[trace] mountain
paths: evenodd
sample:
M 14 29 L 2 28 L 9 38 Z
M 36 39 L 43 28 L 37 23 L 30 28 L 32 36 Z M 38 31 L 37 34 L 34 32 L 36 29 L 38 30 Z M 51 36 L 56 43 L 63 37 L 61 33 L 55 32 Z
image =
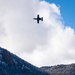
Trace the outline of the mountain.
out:
M 0 75 L 75 75 L 75 64 L 63 65 L 49 66 L 44 66 L 40 68 L 37 67 L 31 64 L 26 61 L 25 61 L 17 56 L 11 53 L 5 49 L 4 49 L 0 47 Z
M 52 75 L 75 75 L 75 64 L 70 64 L 68 65 L 63 65 L 51 66 L 47 66 L 41 67 L 42 70 Z
M 51 75 L 43 71 L 39 68 L 35 66 L 34 66 L 26 61 L 23 60 L 17 56 L 11 53 L 5 49 L 4 49 L 0 47 L 0 75 Z

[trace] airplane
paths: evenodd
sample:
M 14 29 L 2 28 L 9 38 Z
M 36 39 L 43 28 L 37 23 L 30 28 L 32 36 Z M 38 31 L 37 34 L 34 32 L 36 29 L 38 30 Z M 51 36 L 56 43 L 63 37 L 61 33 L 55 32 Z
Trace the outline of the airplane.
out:
M 38 24 L 40 20 L 43 21 L 43 17 L 40 18 L 38 13 L 37 18 L 33 18 L 35 21 L 36 19 Z

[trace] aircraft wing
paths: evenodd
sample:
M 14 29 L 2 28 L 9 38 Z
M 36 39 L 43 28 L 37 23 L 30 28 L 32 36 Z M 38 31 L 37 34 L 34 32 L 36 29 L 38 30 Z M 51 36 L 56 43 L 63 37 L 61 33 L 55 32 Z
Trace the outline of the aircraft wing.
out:
M 37 20 L 37 23 L 39 23 L 39 20 Z

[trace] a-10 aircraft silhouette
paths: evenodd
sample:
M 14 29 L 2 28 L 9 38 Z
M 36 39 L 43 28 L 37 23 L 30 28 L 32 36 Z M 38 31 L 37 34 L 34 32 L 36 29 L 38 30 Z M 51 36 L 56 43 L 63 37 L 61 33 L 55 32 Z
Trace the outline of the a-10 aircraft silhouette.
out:
M 38 13 L 37 18 L 33 18 L 35 21 L 36 19 L 38 24 L 40 20 L 43 21 L 43 17 L 40 18 Z

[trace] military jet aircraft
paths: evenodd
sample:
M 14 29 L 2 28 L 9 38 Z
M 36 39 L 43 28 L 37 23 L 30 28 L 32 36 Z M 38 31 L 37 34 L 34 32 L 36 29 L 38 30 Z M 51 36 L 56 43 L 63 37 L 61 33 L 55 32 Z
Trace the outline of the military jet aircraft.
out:
M 37 18 L 33 18 L 35 21 L 36 19 L 38 24 L 40 20 L 43 21 L 43 17 L 40 18 L 38 13 Z

